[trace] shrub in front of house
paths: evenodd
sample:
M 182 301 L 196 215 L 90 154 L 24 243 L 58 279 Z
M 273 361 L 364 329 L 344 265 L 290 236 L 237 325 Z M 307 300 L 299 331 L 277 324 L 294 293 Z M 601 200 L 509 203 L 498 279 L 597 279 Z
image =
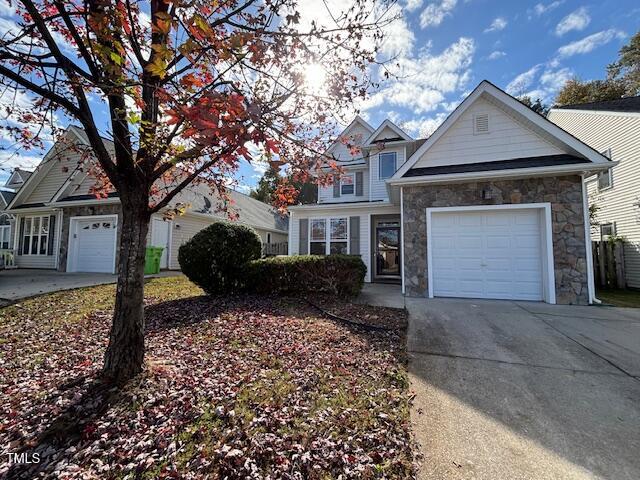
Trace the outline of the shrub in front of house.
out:
M 189 279 L 209 294 L 216 294 L 234 292 L 241 290 L 244 284 L 245 266 L 248 262 L 261 258 L 261 241 L 259 236 L 252 228 L 227 222 L 216 222 L 197 233 L 179 249 L 178 258 L 182 271 Z
M 254 293 L 281 293 L 292 294 L 322 292 L 334 294 L 344 297 L 356 296 L 362 289 L 366 272 L 366 267 L 360 256 L 350 255 L 331 255 L 327 256 L 309 255 L 274 257 L 251 261 L 245 266 L 246 275 L 245 290 Z

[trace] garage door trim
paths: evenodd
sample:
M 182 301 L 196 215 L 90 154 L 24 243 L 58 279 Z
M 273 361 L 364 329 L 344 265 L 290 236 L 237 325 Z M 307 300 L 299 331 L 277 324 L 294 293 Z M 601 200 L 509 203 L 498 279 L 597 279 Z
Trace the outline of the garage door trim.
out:
M 426 209 L 427 251 L 428 297 L 434 298 L 433 264 L 432 253 L 433 253 L 431 233 L 432 229 L 432 213 L 457 212 L 488 212 L 498 210 L 517 210 L 515 209 L 530 210 L 535 209 L 540 211 L 541 215 L 541 227 L 543 231 L 541 233 L 543 240 L 542 244 L 543 248 L 542 254 L 543 274 L 543 298 L 545 302 L 552 304 L 556 304 L 555 277 L 555 269 L 554 267 L 552 230 L 551 207 L 551 203 L 529 203 L 525 204 L 513 204 L 445 207 L 434 207 Z
M 109 273 L 115 274 L 116 270 L 116 256 L 118 232 L 118 215 L 90 215 L 88 216 L 78 216 L 70 217 L 69 232 L 68 242 L 67 246 L 68 250 L 67 255 L 67 264 L 66 268 L 67 272 L 71 272 L 76 271 L 77 265 L 75 264 L 77 252 L 76 253 L 77 241 L 73 236 L 76 232 L 78 222 L 88 220 L 108 220 L 113 222 L 115 227 L 115 240 L 113 246 L 113 264 L 112 271 Z

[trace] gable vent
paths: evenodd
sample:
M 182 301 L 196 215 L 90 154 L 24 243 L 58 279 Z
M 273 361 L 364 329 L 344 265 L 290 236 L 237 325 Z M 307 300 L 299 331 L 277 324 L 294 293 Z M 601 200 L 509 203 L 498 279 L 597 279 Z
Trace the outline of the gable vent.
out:
M 474 116 L 474 134 L 482 134 L 489 133 L 489 114 L 478 114 Z

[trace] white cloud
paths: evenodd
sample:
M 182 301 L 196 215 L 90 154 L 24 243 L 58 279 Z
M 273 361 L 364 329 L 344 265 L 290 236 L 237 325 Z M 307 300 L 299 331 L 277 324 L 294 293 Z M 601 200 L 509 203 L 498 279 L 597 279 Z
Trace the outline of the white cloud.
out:
M 415 37 L 406 20 L 399 5 L 396 4 L 391 7 L 388 16 L 392 18 L 397 15 L 398 19 L 392 22 L 384 28 L 384 32 L 385 36 L 380 50 L 383 55 L 388 58 L 394 57 L 398 55 L 409 55 L 413 48 Z
M 447 16 L 450 16 L 457 3 L 457 0 L 442 0 L 441 2 L 429 4 L 422 12 L 420 16 L 420 25 L 422 28 L 426 28 L 430 26 L 439 26 Z
M 401 128 L 416 138 L 427 138 L 433 134 L 433 133 L 447 117 L 449 113 L 439 113 L 432 117 L 422 117 L 413 119 L 400 124 Z
M 483 31 L 486 33 L 496 31 L 500 31 L 506 28 L 507 24 L 508 24 L 507 20 L 503 17 L 496 17 L 488 28 Z
M 39 164 L 43 157 L 44 156 L 32 155 L 23 155 L 11 150 L 0 150 L 0 170 L 11 171 L 17 167 L 25 169 L 33 169 Z
M 559 91 L 568 80 L 574 76 L 574 72 L 568 68 L 554 68 L 546 64 L 543 71 L 543 64 L 538 64 L 519 75 L 507 86 L 507 92 L 515 96 L 527 96 L 534 100 L 539 99 L 544 103 L 550 103 Z M 541 70 L 543 72 L 538 76 Z
M 15 13 L 15 7 L 11 6 L 5 1 L 0 1 L 0 16 L 6 17 L 10 17 L 14 15 Z
M 565 0 L 557 0 L 559 1 L 554 1 L 548 4 L 544 4 L 540 3 L 536 4 L 530 12 L 536 15 L 536 16 L 540 16 L 560 6 Z
M 495 50 L 497 51 L 493 51 L 487 58 L 490 60 L 495 60 L 500 58 L 506 56 L 506 53 L 503 51 Z
M 522 95 L 533 83 L 539 70 L 542 66 L 539 64 L 534 66 L 528 70 L 522 73 L 517 76 L 507 85 L 506 90 L 509 94 L 516 96 Z
M 564 58 L 579 54 L 586 54 L 598 47 L 604 45 L 617 38 L 621 39 L 626 37 L 625 33 L 619 30 L 613 29 L 609 29 L 588 36 L 582 39 L 563 46 L 558 49 L 558 53 L 561 58 Z
M 423 0 L 406 0 L 405 5 L 405 9 L 411 12 L 416 10 L 422 6 Z
M 591 19 L 586 8 L 582 7 L 568 15 L 561 20 L 556 27 L 555 32 L 557 36 L 561 36 L 573 30 L 578 31 L 584 30 L 590 23 Z
M 375 108 L 385 104 L 409 108 L 417 114 L 435 110 L 445 99 L 445 94 L 457 91 L 465 87 L 470 77 L 470 67 L 475 49 L 474 40 L 463 37 L 444 50 L 441 54 L 435 55 L 426 48 L 421 51 L 414 57 L 405 57 L 398 60 L 398 66 L 390 67 L 394 80 L 385 83 L 382 89 L 371 96 L 363 106 L 363 110 Z

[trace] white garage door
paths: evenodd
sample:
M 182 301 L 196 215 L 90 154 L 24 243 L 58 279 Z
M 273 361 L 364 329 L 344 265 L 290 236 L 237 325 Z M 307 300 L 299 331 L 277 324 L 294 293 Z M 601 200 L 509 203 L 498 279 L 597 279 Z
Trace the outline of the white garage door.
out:
M 433 212 L 431 218 L 431 265 L 434 296 L 502 299 L 543 300 L 542 237 L 540 211 L 535 209 L 506 209 L 508 210 L 452 212 Z
M 71 256 L 69 264 L 69 271 L 82 272 L 96 272 L 113 273 L 115 269 L 115 246 L 117 235 L 117 226 L 116 217 L 104 217 L 97 219 L 72 219 L 71 231 L 73 235 L 71 249 Z

